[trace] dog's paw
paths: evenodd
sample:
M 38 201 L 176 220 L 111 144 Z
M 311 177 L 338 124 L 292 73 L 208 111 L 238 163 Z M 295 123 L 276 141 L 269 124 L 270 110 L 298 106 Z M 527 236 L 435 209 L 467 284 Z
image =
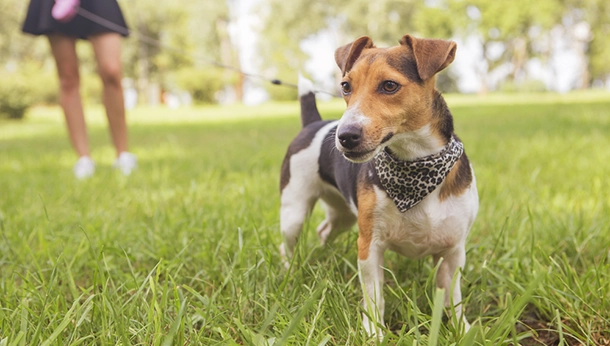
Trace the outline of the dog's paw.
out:
M 290 265 L 289 257 L 288 256 L 285 247 L 285 243 L 282 243 L 279 247 L 279 249 L 281 260 L 284 265 L 285 269 L 289 269 Z
M 379 341 L 383 339 L 383 333 L 382 329 L 377 326 L 373 321 L 369 320 L 368 316 L 365 314 L 363 314 L 363 321 L 362 319 L 363 326 L 367 336 L 372 337 L 370 338 L 375 338 Z
M 464 329 L 463 330 L 465 335 L 469 330 L 470 330 L 471 326 L 469 322 L 467 321 L 465 317 L 464 316 L 462 323 Z

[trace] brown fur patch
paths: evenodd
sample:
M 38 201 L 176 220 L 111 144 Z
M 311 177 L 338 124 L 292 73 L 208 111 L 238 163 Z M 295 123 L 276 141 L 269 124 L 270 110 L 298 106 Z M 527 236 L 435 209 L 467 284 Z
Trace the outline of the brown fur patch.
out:
M 406 34 L 400 41 L 401 46 L 402 45 L 411 47 L 416 60 L 418 73 L 421 79 L 425 81 L 429 79 L 449 65 L 454 60 L 457 46 L 455 42 L 442 40 L 428 39 L 419 39 Z
M 434 131 L 433 135 L 447 144 L 452 132 L 452 120 L 448 111 L 449 118 L 435 119 L 439 109 L 446 108 L 444 102 L 437 102 L 442 98 L 435 88 L 435 74 L 447 67 L 454 60 L 456 48 L 455 42 L 441 40 L 421 39 L 406 35 L 399 41 L 401 45 L 388 48 L 375 48 L 369 37 L 362 37 L 351 44 L 338 48 L 335 55 L 336 60 L 344 75 L 343 81 L 349 83 L 351 91 L 343 96 L 349 108 L 354 105 L 370 122 L 363 127 L 362 136 L 363 140 L 358 151 L 365 152 L 375 149 L 390 132 L 395 134 L 414 131 L 430 123 Z M 395 92 L 384 92 L 382 86 L 387 80 L 396 83 L 401 87 Z M 441 111 L 441 115 L 446 115 Z
M 376 202 L 376 196 L 373 188 L 369 185 L 359 183 L 358 196 L 358 218 L 359 236 L 357 241 L 358 251 L 358 260 L 365 260 L 368 258 L 370 245 L 372 241 L 373 229 L 375 222 L 374 214 Z
M 362 36 L 355 41 L 339 48 L 335 52 L 335 60 L 344 75 L 350 70 L 352 66 L 359 58 L 361 54 L 364 50 L 369 49 L 374 47 L 372 40 L 366 36 Z
M 442 201 L 453 195 L 458 196 L 462 194 L 470 185 L 472 181 L 472 174 L 469 161 L 465 153 L 464 152 L 447 176 L 439 193 L 439 199 Z

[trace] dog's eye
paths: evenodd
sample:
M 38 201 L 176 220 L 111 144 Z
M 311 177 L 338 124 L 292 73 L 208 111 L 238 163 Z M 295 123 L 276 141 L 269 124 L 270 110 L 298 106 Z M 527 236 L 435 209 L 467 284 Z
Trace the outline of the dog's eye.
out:
M 347 82 L 342 82 L 341 85 L 341 89 L 343 94 L 346 95 L 350 94 L 352 90 L 351 87 L 351 85 Z
M 384 81 L 381 85 L 381 90 L 386 93 L 390 93 L 391 94 L 396 92 L 400 87 L 401 86 L 397 83 L 393 81 L 387 80 L 389 81 Z

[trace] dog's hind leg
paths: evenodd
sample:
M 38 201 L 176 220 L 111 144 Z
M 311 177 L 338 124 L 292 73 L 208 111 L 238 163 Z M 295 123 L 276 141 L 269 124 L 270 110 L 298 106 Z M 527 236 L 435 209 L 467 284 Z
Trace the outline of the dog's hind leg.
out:
M 461 275 L 461 270 L 464 266 L 465 262 L 465 250 L 463 244 L 444 254 L 434 256 L 434 260 L 436 264 L 441 261 L 437 274 L 437 287 L 445 289 L 445 300 L 444 304 L 448 311 L 450 321 L 454 311 L 457 323 L 462 323 L 467 332 L 470 326 L 463 313 L 461 298 L 462 298 L 460 283 Z
M 338 234 L 351 228 L 356 222 L 357 218 L 354 214 L 345 200 L 338 192 L 328 193 L 322 196 L 323 203 L 326 213 L 326 218 L 321 222 L 317 228 L 317 233 L 322 244 L 325 244 L 335 238 Z
M 303 198 L 295 198 L 295 196 L 288 196 L 284 193 L 281 198 L 280 217 L 280 230 L 285 241 L 280 246 L 280 253 L 286 265 L 288 264 L 287 259 L 291 257 L 302 229 L 304 222 L 311 213 L 313 207 L 317 199 L 315 197 Z

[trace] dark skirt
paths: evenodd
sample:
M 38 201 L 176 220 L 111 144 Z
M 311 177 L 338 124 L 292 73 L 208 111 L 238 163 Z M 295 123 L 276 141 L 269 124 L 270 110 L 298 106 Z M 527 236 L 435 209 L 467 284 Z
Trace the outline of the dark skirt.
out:
M 123 30 L 115 27 L 108 27 L 90 20 L 78 14 L 73 19 L 67 23 L 63 23 L 56 21 L 50 13 L 55 2 L 54 0 L 31 0 L 29 6 L 22 30 L 23 32 L 38 35 L 61 34 L 71 37 L 85 39 L 90 36 L 97 34 L 111 32 L 115 32 L 124 36 L 128 36 L 128 29 L 122 13 L 116 0 L 80 0 L 80 6 L 81 8 L 117 25 Z

